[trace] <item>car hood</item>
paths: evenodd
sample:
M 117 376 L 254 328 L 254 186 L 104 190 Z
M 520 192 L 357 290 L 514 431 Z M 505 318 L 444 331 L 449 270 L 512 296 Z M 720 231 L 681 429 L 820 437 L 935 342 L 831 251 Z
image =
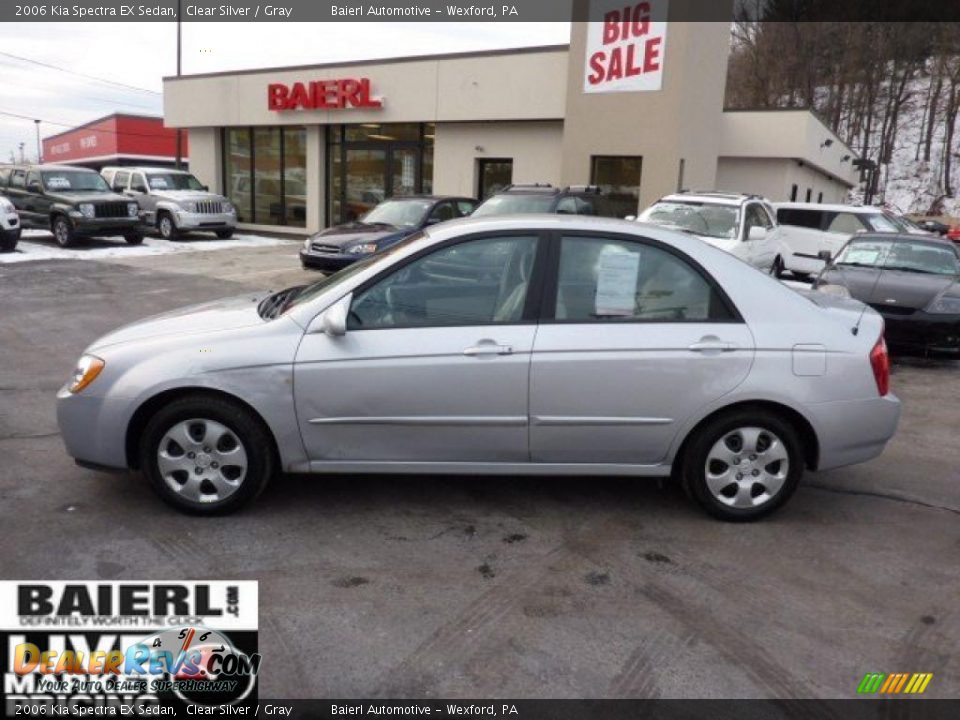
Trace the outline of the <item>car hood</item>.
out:
M 820 284 L 834 284 L 846 286 L 852 297 L 867 303 L 881 306 L 900 307 L 912 309 L 921 309 L 926 307 L 937 297 L 952 287 L 956 290 L 956 294 L 960 295 L 956 276 L 935 275 L 889 270 L 879 271 L 869 268 L 846 267 L 840 268 L 835 266 L 822 273 Z
M 369 224 L 357 222 L 332 227 L 314 235 L 311 240 L 322 242 L 322 244 L 340 247 L 350 246 L 361 243 L 374 242 L 393 236 L 404 234 L 415 231 L 411 229 L 402 229 L 395 226 L 383 224 Z
M 260 317 L 257 310 L 259 302 L 270 293 L 266 291 L 256 294 L 248 294 L 190 306 L 150 317 L 117 329 L 101 337 L 90 346 L 90 351 L 122 343 L 152 339 L 166 336 L 204 334 L 262 324 L 264 320 Z
M 106 202 L 131 202 L 131 199 L 125 196 L 114 193 L 92 192 L 47 192 L 45 196 L 50 199 L 71 204 L 85 202 L 99 203 Z
M 162 191 L 152 191 L 153 196 L 159 199 L 171 200 L 178 203 L 187 202 L 197 202 L 204 201 L 225 202 L 226 198 L 220 195 L 213 193 L 201 191 L 181 190 L 164 190 Z

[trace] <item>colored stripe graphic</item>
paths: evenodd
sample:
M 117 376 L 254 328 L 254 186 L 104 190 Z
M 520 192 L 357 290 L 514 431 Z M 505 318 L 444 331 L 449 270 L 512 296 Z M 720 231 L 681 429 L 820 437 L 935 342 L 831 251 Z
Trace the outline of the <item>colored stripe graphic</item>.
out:
M 932 679 L 934 673 L 866 673 L 857 688 L 857 694 L 920 694 L 924 692 Z

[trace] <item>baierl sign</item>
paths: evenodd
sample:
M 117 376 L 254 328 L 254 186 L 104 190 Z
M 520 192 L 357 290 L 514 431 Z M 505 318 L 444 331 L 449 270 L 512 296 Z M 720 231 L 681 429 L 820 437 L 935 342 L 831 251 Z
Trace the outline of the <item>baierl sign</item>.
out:
M 585 59 L 584 93 L 595 93 L 656 91 L 661 89 L 667 30 L 667 12 L 668 0 L 648 0 L 628 5 L 621 0 L 591 0 L 587 36 Z

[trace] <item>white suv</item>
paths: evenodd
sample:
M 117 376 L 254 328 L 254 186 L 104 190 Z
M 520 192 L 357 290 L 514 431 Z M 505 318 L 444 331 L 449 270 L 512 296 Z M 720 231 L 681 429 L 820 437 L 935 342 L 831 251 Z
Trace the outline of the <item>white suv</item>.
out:
M 715 192 L 681 192 L 663 197 L 641 213 L 637 220 L 680 230 L 698 237 L 707 243 L 731 253 L 757 268 L 767 271 L 775 271 L 775 261 L 782 251 L 780 247 L 780 234 L 773 207 L 767 199 L 756 195 Z
M 7 252 L 11 252 L 15 249 L 21 234 L 21 227 L 19 217 L 15 207 L 11 201 L 5 197 L 0 196 L 0 251 Z

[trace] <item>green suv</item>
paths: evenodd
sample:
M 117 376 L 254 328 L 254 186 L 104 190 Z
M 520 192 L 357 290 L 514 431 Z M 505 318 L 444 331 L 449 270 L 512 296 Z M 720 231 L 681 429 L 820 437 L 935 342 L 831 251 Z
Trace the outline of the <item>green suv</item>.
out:
M 79 238 L 95 236 L 123 236 L 127 243 L 134 245 L 142 242 L 144 237 L 140 228 L 139 205 L 128 198 L 113 192 L 104 179 L 95 171 L 79 167 L 48 165 L 15 165 L 0 168 L 0 195 L 6 196 L 16 207 L 23 228 L 50 230 L 61 247 L 69 247 Z

